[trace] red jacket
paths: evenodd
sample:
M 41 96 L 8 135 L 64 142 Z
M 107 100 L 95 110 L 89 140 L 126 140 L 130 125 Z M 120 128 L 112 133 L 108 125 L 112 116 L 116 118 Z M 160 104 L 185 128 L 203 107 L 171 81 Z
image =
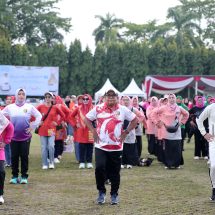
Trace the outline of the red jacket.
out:
M 85 124 L 83 120 L 85 116 L 81 112 L 80 107 L 79 105 L 71 114 L 71 119 L 72 125 L 74 129 L 74 141 L 80 143 L 94 143 L 93 136 L 92 132 L 91 132 Z
M 58 113 L 64 120 L 65 118 L 65 114 L 55 105 L 53 105 L 51 110 L 48 115 L 48 116 L 42 124 L 39 130 L 39 133 L 37 133 L 41 136 L 54 136 L 56 132 L 57 119 Z M 46 104 L 42 104 L 37 107 L 38 110 L 42 115 L 43 116 L 47 113 L 50 107 L 45 105 Z
M 62 128 L 61 129 L 57 129 L 56 132 L 55 136 L 55 140 L 65 140 L 67 136 L 67 132 L 66 128 L 65 123 L 62 122 L 72 123 L 70 121 L 70 110 L 63 104 L 56 104 L 57 107 L 64 113 L 65 117 L 65 119 L 63 118 L 59 115 L 57 117 L 57 122 L 58 126 L 62 126 Z
M 71 117 L 71 123 L 74 128 L 74 140 L 75 142 L 84 143 L 94 143 L 93 136 L 92 132 L 90 131 L 84 122 L 84 119 L 87 113 L 93 108 L 92 102 L 92 98 L 89 94 L 85 94 L 82 96 L 83 102 L 72 112 Z M 86 98 L 89 101 L 87 102 L 86 103 Z M 85 102 L 84 100 L 85 98 Z

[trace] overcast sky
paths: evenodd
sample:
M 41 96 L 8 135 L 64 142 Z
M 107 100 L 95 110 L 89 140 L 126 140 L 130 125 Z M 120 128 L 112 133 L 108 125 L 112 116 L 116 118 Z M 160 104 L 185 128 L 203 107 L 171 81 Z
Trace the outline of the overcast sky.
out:
M 76 38 L 80 40 L 82 45 L 83 50 L 88 45 L 91 50 L 94 51 L 95 47 L 94 37 L 92 35 L 94 29 L 98 27 L 100 23 L 98 18 L 97 20 L 94 15 L 100 15 L 105 17 L 107 13 L 114 14 L 116 18 L 120 18 L 128 22 L 132 22 L 137 24 L 141 24 L 145 23 L 150 20 L 156 19 L 161 23 L 165 22 L 168 8 L 173 7 L 179 4 L 179 0 L 61 0 L 61 2 L 57 5 L 60 9 L 61 17 L 68 17 L 72 18 L 71 25 L 72 23 L 72 29 L 70 33 L 66 34 L 64 41 L 68 47 L 70 43 Z

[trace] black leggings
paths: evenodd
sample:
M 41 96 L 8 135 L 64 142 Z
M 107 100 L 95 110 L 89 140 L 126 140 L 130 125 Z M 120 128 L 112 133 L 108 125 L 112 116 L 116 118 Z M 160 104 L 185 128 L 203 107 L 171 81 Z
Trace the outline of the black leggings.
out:
M 5 172 L 4 163 L 6 163 L 2 160 L 0 160 L 0 195 L 1 197 L 4 193 L 4 188 L 5 174 L 6 176 Z

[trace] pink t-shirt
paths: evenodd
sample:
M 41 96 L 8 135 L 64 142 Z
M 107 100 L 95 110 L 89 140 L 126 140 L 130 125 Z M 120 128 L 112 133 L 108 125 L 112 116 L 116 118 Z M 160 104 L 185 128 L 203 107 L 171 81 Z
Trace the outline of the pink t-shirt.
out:
M 4 142 L 4 143 L 8 144 L 10 143 L 14 133 L 14 128 L 12 123 L 10 121 L 9 123 L 2 133 L 0 135 L 0 142 Z M 5 160 L 5 153 L 4 148 L 0 148 L 0 160 Z
M 168 105 L 164 106 L 163 106 L 157 109 L 157 111 L 152 114 L 152 118 L 155 124 L 157 124 L 157 123 L 160 119 L 164 125 L 165 124 L 167 126 L 171 126 L 175 120 L 176 117 L 176 115 L 179 122 L 185 124 L 188 119 L 189 115 L 189 113 L 184 109 L 182 107 L 176 106 L 175 110 L 171 110 L 171 108 Z M 166 131 L 167 130 L 162 127 L 161 134 L 159 134 L 159 139 L 163 139 L 176 140 L 182 139 L 181 134 L 181 130 L 179 126 L 179 129 L 174 133 L 170 133 Z
M 122 127 L 125 119 L 126 120 L 131 121 L 136 117 L 134 113 L 132 112 L 126 107 L 119 104 L 112 108 L 109 108 L 106 103 L 104 103 L 94 107 L 86 116 L 88 119 L 92 121 L 97 120 L 97 127 L 96 129 L 99 136 L 100 141 L 95 143 L 95 147 L 101 149 L 105 151 L 121 151 L 123 148 L 123 144 L 120 140 L 120 138 L 122 131 Z
M 151 106 L 149 106 L 146 111 L 147 121 L 147 126 L 146 133 L 148 134 L 152 134 L 156 135 L 157 133 L 157 128 L 153 120 L 152 116 L 153 112 L 158 108 Z

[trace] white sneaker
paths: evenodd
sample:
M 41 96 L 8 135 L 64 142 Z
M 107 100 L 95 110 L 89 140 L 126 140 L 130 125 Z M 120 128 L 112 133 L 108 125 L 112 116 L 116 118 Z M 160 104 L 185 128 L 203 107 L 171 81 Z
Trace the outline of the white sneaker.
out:
M 88 169 L 92 169 L 93 167 L 92 163 L 87 163 L 87 167 Z
M 0 196 L 0 205 L 5 203 L 4 202 L 3 196 Z
M 125 165 L 121 165 L 121 169 L 124 169 L 125 167 Z
M 54 169 L 55 167 L 54 168 L 54 163 L 50 163 L 49 165 L 49 169 Z
M 60 160 L 58 158 L 54 158 L 54 163 L 60 163 Z
M 195 160 L 199 160 L 200 159 L 199 156 L 195 156 L 194 159 Z
M 47 165 L 43 165 L 42 168 L 43 170 L 47 170 L 48 168 L 48 166 Z
M 79 169 L 84 169 L 85 167 L 85 163 L 80 163 L 79 165 Z
M 208 160 L 208 156 L 206 156 L 205 155 L 204 160 Z
M 58 157 L 58 160 L 61 160 L 62 158 L 62 156 L 60 154 Z
M 132 167 L 132 165 L 127 165 L 127 169 L 131 169 Z

